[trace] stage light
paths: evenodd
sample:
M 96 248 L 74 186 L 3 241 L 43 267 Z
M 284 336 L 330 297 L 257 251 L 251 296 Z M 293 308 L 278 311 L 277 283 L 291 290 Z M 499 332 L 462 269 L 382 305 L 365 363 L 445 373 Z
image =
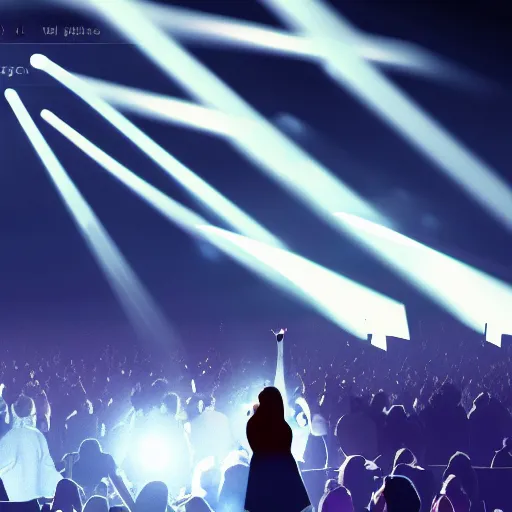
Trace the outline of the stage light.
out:
M 492 276 L 390 229 L 344 213 L 338 213 L 335 217 L 349 230 L 378 258 L 388 266 L 467 326 L 476 331 L 482 333 L 486 323 L 489 324 L 487 336 L 488 341 L 498 346 L 501 342 L 501 334 L 512 333 L 512 317 L 509 310 L 512 303 L 512 287 Z
M 164 471 L 170 467 L 172 462 L 175 467 L 177 462 L 171 460 L 177 455 L 173 453 L 172 444 L 172 439 L 165 435 L 151 432 L 151 427 L 149 426 L 149 432 L 140 439 L 137 449 L 138 454 L 137 458 L 144 472 L 162 476 Z
M 424 155 L 442 172 L 457 184 L 484 209 L 508 229 L 512 231 L 512 192 L 509 185 L 496 171 L 486 164 L 459 141 L 375 67 L 362 59 L 357 53 L 353 44 L 355 28 L 334 9 L 320 0 L 295 0 L 289 3 L 278 0 L 260 0 L 293 30 L 299 31 L 314 41 L 319 51 L 327 61 L 331 76 L 336 82 L 349 91 Z
M 31 56 L 30 61 L 31 66 L 35 68 L 40 70 L 44 70 L 49 60 L 47 57 L 41 54 L 35 54 Z
M 37 127 L 18 95 L 13 89 L 6 89 L 5 96 L 21 126 L 45 167 L 47 172 L 87 245 L 136 331 L 142 339 L 155 342 L 178 342 L 178 338 L 166 321 L 160 310 L 104 227 L 65 170 Z
M 108 121 L 142 151 L 170 176 L 183 186 L 188 192 L 206 208 L 234 229 L 249 236 L 277 246 L 282 246 L 281 242 L 267 230 L 191 170 L 179 161 L 120 113 L 105 101 L 95 94 L 86 83 L 43 56 L 33 55 L 37 65 L 44 63 L 41 69 L 53 77 L 80 97 Z
M 288 251 L 211 226 L 201 217 L 170 198 L 126 168 L 49 111 L 45 110 L 40 114 L 47 122 L 141 198 L 172 222 L 190 234 L 207 240 L 223 252 L 270 282 L 316 309 L 327 318 L 362 339 L 366 339 L 368 332 L 381 332 L 388 335 L 408 339 L 409 335 L 404 305 Z M 369 331 L 367 318 L 371 318 L 373 331 Z

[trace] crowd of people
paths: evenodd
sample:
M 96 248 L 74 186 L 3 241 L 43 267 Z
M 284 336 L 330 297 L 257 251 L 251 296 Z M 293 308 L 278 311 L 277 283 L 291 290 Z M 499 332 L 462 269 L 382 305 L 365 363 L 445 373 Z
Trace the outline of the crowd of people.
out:
M 429 341 L 418 339 L 397 346 L 386 353 L 360 342 L 342 341 L 333 350 L 289 345 L 280 369 L 275 359 L 255 360 L 226 358 L 211 349 L 198 360 L 179 353 L 172 358 L 152 357 L 132 348 L 107 346 L 100 354 L 80 354 L 77 359 L 59 352 L 52 357 L 35 352 L 5 351 L 0 366 L 0 511 L 16 505 L 29 511 L 94 512 L 106 511 L 155 512 L 173 511 L 258 512 L 357 512 L 368 510 L 395 512 L 478 512 L 496 508 L 512 510 L 498 487 L 490 498 L 482 488 L 477 468 L 512 468 L 512 413 L 509 346 L 501 349 L 473 340 Z M 284 340 L 276 343 L 282 351 Z

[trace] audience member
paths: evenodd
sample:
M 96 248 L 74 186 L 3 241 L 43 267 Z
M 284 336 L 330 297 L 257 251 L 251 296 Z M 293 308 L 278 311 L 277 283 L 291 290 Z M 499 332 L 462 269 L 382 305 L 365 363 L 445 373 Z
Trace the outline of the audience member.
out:
M 54 496 L 58 482 L 63 478 L 56 469 L 48 448 L 47 442 L 43 434 L 35 428 L 36 420 L 36 413 L 34 401 L 30 398 L 23 395 L 12 405 L 13 427 L 0 439 L 0 476 L 11 501 L 26 502 L 45 497 L 50 498 Z
M 255 408 L 255 412 L 248 422 L 247 427 L 247 436 L 253 455 L 251 459 L 248 483 L 245 504 L 245 509 L 249 512 L 280 512 L 284 510 L 291 512 L 300 512 L 311 505 L 296 462 L 291 453 L 292 437 L 292 430 L 285 420 L 283 399 L 278 389 L 274 387 L 267 387 L 259 394 L 259 405 Z

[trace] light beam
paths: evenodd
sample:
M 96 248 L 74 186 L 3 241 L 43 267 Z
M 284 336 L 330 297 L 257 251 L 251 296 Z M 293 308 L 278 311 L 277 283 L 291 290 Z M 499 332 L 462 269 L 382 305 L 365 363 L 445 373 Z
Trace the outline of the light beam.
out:
M 288 251 L 233 233 L 211 226 L 198 215 L 167 196 L 111 157 L 51 112 L 45 109 L 41 114 L 44 120 L 131 190 L 170 221 L 193 236 L 198 236 L 208 241 L 232 258 L 268 281 L 317 310 L 325 317 L 359 338 L 366 339 L 368 326 L 366 319 L 370 318 L 376 332 L 407 339 L 409 335 L 405 309 L 403 305 L 391 299 Z
M 167 5 L 163 5 L 147 1 L 139 1 L 138 5 L 151 21 L 177 38 L 188 43 L 201 43 L 239 50 L 265 52 L 284 57 L 311 60 L 322 63 L 324 57 L 313 42 L 301 34 L 295 34 L 258 23 Z M 354 47 L 360 57 L 391 70 L 419 75 L 429 79 L 442 80 L 456 80 L 459 84 L 461 77 L 468 75 L 457 67 L 424 48 L 409 42 L 382 36 L 376 36 L 359 31 Z M 82 0 L 52 0 L 52 2 L 70 8 L 90 12 L 93 7 Z M 475 76 L 471 75 L 472 81 L 476 80 Z
M 86 83 L 53 62 L 45 56 L 36 53 L 30 60 L 32 66 L 46 72 L 80 97 L 133 143 L 170 176 L 183 186 L 190 194 L 214 214 L 236 230 L 247 235 L 280 247 L 281 242 L 263 227 L 191 170 L 179 161 L 109 104 L 98 96 L 94 92 Z
M 379 259 L 409 282 L 422 291 L 434 301 L 467 326 L 477 332 L 483 333 L 485 324 L 489 325 L 487 333 L 488 341 L 499 346 L 501 342 L 501 334 L 512 334 L 512 287 L 498 279 L 390 229 L 344 213 L 340 213 L 335 215 L 346 229 L 352 230 L 363 244 Z
M 320 0 L 295 0 L 291 3 L 278 0 L 260 0 L 292 29 L 305 33 L 317 46 L 318 50 L 329 63 L 330 75 L 334 80 L 348 90 L 432 162 L 436 167 L 457 184 L 484 209 L 508 229 L 512 231 L 512 192 L 509 184 L 492 168 L 475 155 L 377 69 L 359 56 L 354 47 L 355 28 L 340 16 L 336 10 Z
M 172 97 L 83 75 L 74 75 L 88 85 L 94 94 L 118 109 L 151 119 L 170 123 L 221 136 L 236 136 L 238 121 L 221 112 L 186 101 Z
M 309 206 L 327 222 L 336 227 L 332 222 L 332 212 L 343 210 L 369 219 L 383 221 L 376 209 L 338 179 L 327 169 L 316 161 L 263 117 L 235 92 L 197 59 L 147 19 L 139 5 L 128 1 L 105 2 L 101 0 L 89 0 L 100 16 L 131 41 L 168 76 L 176 81 L 199 102 L 248 123 L 239 127 L 238 137 L 232 140 L 232 144 L 264 172 Z
M 7 88 L 5 96 L 25 133 L 41 160 L 62 200 L 95 259 L 132 324 L 143 340 L 150 340 L 161 343 L 177 342 L 178 340 L 158 307 L 98 218 L 67 173 L 34 122 L 15 90 Z

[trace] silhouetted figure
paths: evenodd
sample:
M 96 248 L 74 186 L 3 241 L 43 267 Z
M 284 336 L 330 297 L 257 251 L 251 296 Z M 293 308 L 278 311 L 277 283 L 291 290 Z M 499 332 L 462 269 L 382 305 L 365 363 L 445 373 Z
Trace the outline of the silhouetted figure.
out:
M 133 507 L 132 512 L 165 512 L 166 510 L 169 498 L 169 494 L 167 486 L 162 482 L 151 482 L 146 484 L 137 497 L 134 508 Z
M 510 414 L 502 407 L 500 403 L 490 397 L 488 393 L 480 393 L 473 403 L 473 407 L 468 415 L 470 431 L 470 455 L 472 463 L 476 466 L 488 467 L 490 459 L 495 451 L 499 449 L 502 440 L 509 431 L 510 425 Z
M 403 476 L 387 476 L 384 480 L 383 486 L 375 494 L 372 505 L 371 510 L 377 512 L 382 512 L 384 509 L 387 512 L 419 512 L 421 508 L 421 501 L 414 485 L 409 479 Z
M 363 456 L 352 456 L 347 458 L 340 468 L 339 473 L 338 483 L 350 492 L 355 512 L 367 510 L 371 500 L 372 494 L 376 489 L 376 478 L 379 474 L 379 468 L 373 462 L 367 461 Z
M 86 439 L 81 444 L 78 453 L 67 454 L 64 458 L 66 465 L 66 476 L 71 478 L 84 489 L 86 497 L 90 497 L 97 492 L 97 488 L 101 483 L 103 479 L 109 479 L 112 483 L 126 505 L 131 508 L 133 504 L 133 500 L 123 480 L 118 474 L 117 467 L 114 460 L 111 455 L 102 452 L 100 443 L 95 439 Z
M 415 456 L 409 449 L 400 449 L 396 455 L 392 475 L 397 476 L 403 476 L 408 478 L 414 485 L 420 497 L 422 505 L 421 512 L 428 512 L 436 491 L 436 485 L 434 475 L 429 469 L 425 469 L 417 465 L 417 461 Z
M 383 492 L 386 502 L 386 506 L 387 512 L 420 512 L 421 506 L 421 500 L 413 483 L 407 478 L 403 476 L 389 476 L 385 478 Z
M 82 503 L 79 489 L 76 483 L 68 479 L 63 479 L 58 483 L 53 502 L 50 508 L 51 512 L 82 512 Z
M 221 480 L 217 511 L 220 512 L 238 512 L 244 509 L 245 498 L 246 494 L 249 475 L 249 466 L 244 464 L 235 464 L 225 470 Z
M 106 498 L 98 496 L 92 496 L 86 503 L 84 507 L 83 512 L 109 512 L 108 502 Z
M 435 501 L 435 503 L 444 497 L 448 499 L 454 511 L 455 512 L 470 512 L 471 508 L 471 501 L 464 489 L 459 478 L 454 475 L 449 475 L 444 481 L 439 497 Z
M 471 461 L 465 453 L 457 452 L 451 457 L 447 467 L 444 472 L 443 476 L 443 480 L 445 483 L 450 475 L 454 475 L 471 502 L 471 510 L 476 511 L 480 509 L 481 505 L 479 495 L 479 489 L 477 475 L 471 464 Z
M 250 512 L 300 512 L 311 505 L 296 462 L 291 453 L 292 437 L 292 430 L 285 420 L 283 400 L 281 394 L 277 388 L 267 387 L 259 394 L 259 404 L 247 425 L 247 438 L 253 453 L 251 461 L 245 504 L 245 509 Z
M 354 455 L 361 455 L 369 460 L 373 460 L 379 455 L 378 450 L 378 438 L 377 427 L 375 422 L 367 411 L 361 398 L 357 397 L 350 397 L 350 412 L 341 417 L 338 422 L 336 427 L 335 434 L 338 439 L 339 445 L 345 455 L 349 456 Z
M 420 414 L 420 418 L 425 428 L 426 444 L 427 444 L 426 463 L 430 465 L 443 465 L 447 463 L 451 455 L 457 451 L 467 452 L 469 447 L 469 423 L 465 412 L 461 404 L 461 393 L 452 383 L 444 383 L 440 389 L 431 396 L 429 404 Z
M 327 488 L 319 503 L 318 512 L 354 512 L 354 508 L 350 492 L 345 487 L 339 486 L 329 491 Z
M 77 407 L 76 413 L 66 419 L 65 440 L 65 448 L 67 452 L 73 452 L 77 451 L 82 441 L 89 438 L 96 438 L 98 435 L 98 420 L 97 416 L 94 412 L 93 406 L 90 400 L 84 399 L 81 404 Z
M 442 495 L 434 501 L 431 508 L 431 512 L 455 512 L 455 510 L 452 504 L 449 499 L 446 495 Z
M 505 438 L 503 441 L 502 448 L 496 452 L 493 458 L 491 465 L 492 468 L 512 468 L 512 438 Z
M 407 415 L 403 406 L 399 405 L 393 405 L 387 412 L 385 416 L 385 422 L 381 438 L 381 452 L 382 456 L 379 460 L 379 465 L 385 473 L 389 473 L 393 467 L 393 459 L 397 451 L 403 448 L 409 448 L 415 444 L 413 440 L 415 435 L 413 423 L 409 421 Z

